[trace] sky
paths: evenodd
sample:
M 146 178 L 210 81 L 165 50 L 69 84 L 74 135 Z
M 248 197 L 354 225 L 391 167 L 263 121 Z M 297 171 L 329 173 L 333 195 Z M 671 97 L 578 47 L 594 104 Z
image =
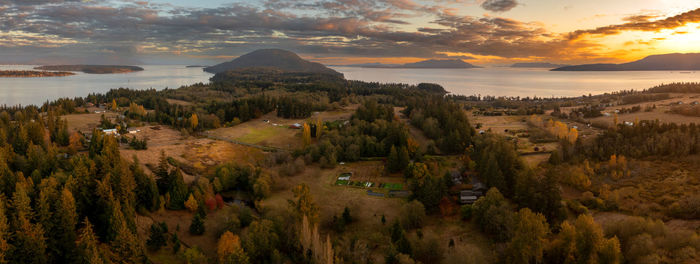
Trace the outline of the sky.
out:
M 652 54 L 700 52 L 700 1 L 691 0 L 424 0 L 91 0 L 0 0 L 0 63 L 35 64 L 70 63 L 119 64 L 212 64 L 229 60 L 253 50 L 264 48 L 280 48 L 293 51 L 310 60 L 335 65 L 378 62 L 387 63 L 404 63 L 430 59 L 460 59 L 477 65 L 490 66 L 506 65 L 516 62 L 546 62 L 571 64 L 632 61 Z

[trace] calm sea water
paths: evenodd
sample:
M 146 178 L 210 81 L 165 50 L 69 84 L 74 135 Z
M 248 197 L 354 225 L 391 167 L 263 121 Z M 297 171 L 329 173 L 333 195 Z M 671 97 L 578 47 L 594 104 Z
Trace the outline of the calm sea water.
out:
M 345 67 L 331 67 L 345 75 L 349 79 L 378 82 L 396 82 L 416 84 L 422 82 L 429 82 L 441 84 L 451 93 L 465 95 L 528 96 L 548 97 L 577 96 L 633 89 L 640 90 L 664 83 L 693 81 L 700 82 L 700 72 L 679 72 L 657 71 L 635 72 L 553 72 L 543 69 L 490 68 L 464 69 L 388 69 Z M 52 100 L 62 97 L 86 96 L 90 93 L 103 93 L 113 88 L 126 87 L 136 89 L 154 89 L 174 88 L 200 82 L 207 82 L 212 75 L 199 68 L 187 68 L 183 65 L 168 65 L 166 66 L 141 66 L 146 70 L 139 72 L 120 74 L 87 74 L 79 73 L 73 76 L 63 77 L 17 78 L 0 78 L 0 105 L 16 105 L 41 104 L 47 100 Z M 29 70 L 34 66 L 0 65 L 0 69 L 20 69 Z
M 455 69 L 387 69 L 348 67 L 332 67 L 338 71 L 344 73 L 347 79 L 351 79 L 378 82 L 397 82 L 415 84 L 423 82 L 440 83 L 445 89 L 454 94 L 467 95 L 523 96 L 532 96 L 545 97 L 576 96 L 634 89 L 641 90 L 663 83 L 678 82 L 700 82 L 700 72 L 638 71 L 610 72 L 555 72 L 544 69 L 528 69 L 499 67 L 495 68 Z
M 91 93 L 104 93 L 113 88 L 125 87 L 136 89 L 145 89 L 154 88 L 159 90 L 166 88 L 176 88 L 185 85 L 208 81 L 212 74 L 204 72 L 201 68 L 187 68 L 183 65 L 176 65 L 154 66 L 141 66 L 145 71 L 128 73 L 112 74 L 90 74 L 78 73 L 72 76 L 60 77 L 14 78 L 0 78 L 0 105 L 15 105 L 20 104 L 25 105 L 32 104 L 39 105 L 48 100 L 52 100 L 64 97 L 71 97 L 85 96 Z M 16 69 L 25 70 L 30 70 L 35 66 L 19 65 L 0 65 L 0 70 Z

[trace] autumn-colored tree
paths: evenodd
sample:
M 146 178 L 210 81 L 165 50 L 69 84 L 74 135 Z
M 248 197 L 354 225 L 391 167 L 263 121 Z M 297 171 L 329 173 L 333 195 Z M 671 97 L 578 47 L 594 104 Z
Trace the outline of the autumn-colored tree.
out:
M 14 237 L 12 256 L 13 261 L 17 263 L 34 263 L 38 264 L 47 262 L 46 247 L 46 239 L 44 235 L 44 230 L 40 224 L 32 223 L 33 213 L 31 206 L 31 201 L 28 195 L 26 182 L 18 182 L 16 189 L 13 195 L 12 204 L 15 214 L 13 221 Z
M 275 232 L 274 225 L 272 221 L 264 219 L 259 221 L 253 221 L 248 228 L 243 245 L 252 263 L 267 263 L 271 258 L 272 254 L 276 249 L 280 241 L 278 236 Z
M 319 118 L 318 118 L 315 123 L 315 134 L 316 138 L 320 138 L 323 130 L 323 123 L 321 119 Z
M 311 223 L 317 223 L 319 217 L 319 213 L 320 209 L 315 203 L 311 194 L 309 187 L 303 183 L 296 186 L 292 189 L 294 196 L 294 200 L 290 200 L 288 201 L 293 210 L 296 212 L 299 218 L 303 218 L 305 215 Z
M 578 138 L 578 130 L 575 128 L 571 128 L 568 133 L 567 138 L 568 139 L 570 143 L 574 144 Z
M 146 115 L 146 111 L 143 106 L 139 105 L 135 103 L 131 102 L 129 108 L 129 114 L 135 116 L 144 116 Z
M 605 238 L 601 227 L 594 221 L 593 216 L 582 214 L 572 223 L 566 220 L 561 226 L 561 231 L 552 242 L 548 254 L 548 262 L 553 263 L 595 263 L 618 264 L 621 260 L 621 253 L 619 240 L 615 237 L 609 238 Z
M 0 263 L 7 263 L 10 251 L 10 246 L 9 242 L 11 235 L 9 223 L 7 217 L 5 202 L 3 199 L 0 199 Z
M 310 126 L 306 123 L 303 124 L 302 138 L 304 145 L 309 145 L 311 142 L 311 131 Z
M 254 184 L 253 187 L 254 195 L 259 199 L 263 199 L 269 196 L 271 191 L 270 189 L 271 184 L 271 180 L 270 176 L 266 174 L 262 174 L 256 179 Z
M 69 147 L 68 147 L 71 153 L 75 154 L 78 150 L 82 148 L 82 137 L 78 132 L 74 132 L 70 135 L 69 140 Z
M 111 105 L 111 110 L 118 111 L 119 106 L 118 105 L 115 99 L 113 99 Z
M 225 231 L 220 238 L 217 245 L 217 250 L 218 260 L 220 264 L 245 264 L 249 263 L 249 259 L 243 250 L 239 237 L 229 231 Z
M 198 207 L 198 203 L 197 201 L 192 194 L 190 194 L 187 200 L 184 204 L 185 208 L 187 208 L 190 212 L 194 212 L 197 211 Z
M 533 213 L 529 208 L 522 208 L 517 215 L 517 223 L 515 228 L 513 237 L 508 244 L 505 257 L 505 263 L 518 263 L 527 264 L 534 260 L 535 263 L 539 263 L 542 261 L 543 253 L 547 241 L 546 237 L 550 231 L 544 215 L 537 213 Z
M 59 256 L 59 262 L 75 262 L 78 258 L 77 252 L 75 252 L 76 246 L 75 242 L 77 238 L 76 227 L 78 223 L 78 219 L 77 210 L 74 197 L 69 189 L 65 188 L 61 191 L 61 195 L 57 213 L 58 223 L 54 229 L 57 233 L 58 239 L 57 237 Z
M 190 118 L 189 120 L 190 122 L 190 126 L 192 130 L 196 130 L 196 129 L 198 126 L 199 122 L 198 117 L 196 113 L 193 113 Z
M 96 236 L 93 231 L 91 224 L 86 217 L 83 223 L 83 228 L 81 228 L 77 243 L 77 248 L 79 255 L 79 263 L 92 264 L 105 264 L 106 262 L 103 257 L 103 255 L 99 248 L 99 242 Z

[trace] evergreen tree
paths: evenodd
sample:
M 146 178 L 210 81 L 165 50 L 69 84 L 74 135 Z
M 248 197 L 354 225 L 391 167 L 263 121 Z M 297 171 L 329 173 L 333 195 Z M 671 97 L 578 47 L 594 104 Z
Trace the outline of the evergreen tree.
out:
M 9 223 L 7 218 L 7 214 L 4 200 L 0 198 L 0 263 L 6 263 L 8 262 L 11 250 L 11 245 L 9 244 L 11 236 L 10 228 Z
M 204 221 L 203 217 L 198 213 L 194 215 L 194 216 L 189 227 L 189 230 L 190 234 L 195 235 L 201 235 L 205 232 Z
M 61 192 L 61 196 L 59 208 L 57 212 L 58 216 L 58 224 L 54 230 L 58 233 L 59 258 L 56 260 L 61 263 L 73 263 L 77 261 L 78 257 L 77 252 L 75 252 L 76 246 L 75 242 L 77 238 L 76 227 L 78 219 L 76 208 L 75 200 L 71 192 L 65 187 Z
M 178 168 L 170 174 L 172 174 L 171 179 L 173 180 L 168 191 L 170 197 L 170 201 L 167 208 L 174 210 L 179 210 L 184 209 L 184 203 L 188 196 L 188 189 L 184 182 L 183 176 Z
M 79 259 L 77 263 L 86 264 L 105 264 L 106 262 L 103 257 L 103 255 L 100 251 L 99 246 L 99 242 L 96 236 L 93 231 L 91 224 L 86 217 L 83 223 L 83 228 L 81 228 L 77 243 L 77 248 L 79 255 Z
M 146 174 L 140 166 L 138 159 L 134 155 L 134 161 L 130 167 L 135 180 L 136 186 L 135 194 L 137 199 L 136 206 L 145 209 L 149 211 L 157 211 L 160 207 L 160 202 L 159 191 L 156 182 L 153 178 Z
M 167 240 L 165 235 L 168 231 L 167 224 L 163 222 L 159 223 L 153 223 L 150 227 L 150 234 L 148 239 L 146 242 L 148 249 L 152 251 L 156 251 L 167 244 Z
M 37 264 L 44 263 L 48 261 L 46 253 L 46 239 L 44 236 L 44 231 L 41 225 L 32 223 L 33 213 L 30 204 L 30 199 L 27 192 L 26 183 L 18 183 L 16 190 L 13 196 L 13 207 L 15 214 L 13 224 L 13 228 L 15 232 L 12 243 L 13 247 L 12 258 L 15 263 L 33 263 Z
M 398 155 L 398 166 L 399 170 L 401 170 L 405 169 L 408 165 L 410 161 L 409 153 L 408 152 L 406 148 L 407 147 L 402 146 L 399 148 Z
M 387 166 L 390 172 L 397 172 L 401 170 L 401 163 L 398 152 L 397 151 L 395 146 L 391 146 L 391 147 L 388 158 L 387 159 Z

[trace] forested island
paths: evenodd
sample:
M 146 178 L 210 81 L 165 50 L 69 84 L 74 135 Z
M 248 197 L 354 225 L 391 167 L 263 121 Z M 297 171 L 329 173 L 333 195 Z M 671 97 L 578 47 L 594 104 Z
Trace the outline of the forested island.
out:
M 2 70 L 0 73 L 0 77 L 8 77 L 15 78 L 19 77 L 23 78 L 40 77 L 60 77 L 65 76 L 76 75 L 72 72 L 58 71 L 42 71 L 20 70 Z
M 50 65 L 46 66 L 41 66 L 33 68 L 38 70 L 57 71 L 62 71 L 81 72 L 91 74 L 102 74 L 123 73 L 127 73 L 139 71 L 143 71 L 144 69 L 140 67 L 136 66 L 110 65 Z

